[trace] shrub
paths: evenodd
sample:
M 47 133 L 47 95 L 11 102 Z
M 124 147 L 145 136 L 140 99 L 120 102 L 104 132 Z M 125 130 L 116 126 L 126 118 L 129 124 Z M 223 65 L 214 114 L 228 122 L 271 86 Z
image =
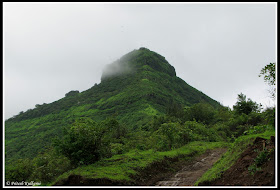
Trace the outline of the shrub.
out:
M 275 107 L 270 107 L 272 108 L 268 108 L 261 114 L 263 114 L 264 120 L 266 124 L 271 125 L 274 127 L 275 127 Z
M 90 164 L 95 162 L 106 156 L 110 150 L 109 145 L 108 139 L 102 139 L 106 131 L 103 129 L 96 123 L 92 120 L 88 118 L 81 118 L 75 121 L 75 122 L 69 130 L 65 130 L 65 135 L 61 140 L 57 138 L 54 144 L 59 152 L 68 157 L 73 165 L 86 164 Z
M 215 122 L 214 120 L 215 123 L 221 122 L 225 122 L 229 121 L 229 119 L 233 117 L 233 114 L 230 108 L 228 107 L 222 107 L 220 108 L 219 108 L 215 114 L 214 118 Z
M 191 130 L 183 126 L 178 123 L 165 123 L 161 125 L 161 126 L 158 130 L 153 133 L 153 137 L 157 143 L 156 145 L 156 149 L 161 150 L 170 150 L 174 148 L 178 148 L 179 147 L 190 142 L 191 138 Z
M 226 140 L 232 136 L 232 131 L 231 131 L 229 126 L 223 123 L 216 123 L 212 128 L 216 131 L 218 132 L 219 136 L 220 136 L 225 140 Z
M 53 148 L 51 148 L 42 153 L 40 153 L 33 159 L 32 163 L 34 167 L 34 169 L 30 178 L 30 179 L 43 182 L 44 183 L 50 182 L 63 173 L 67 171 L 72 168 L 70 162 L 70 160 L 66 157 L 62 155 L 57 154 Z
M 222 139 L 218 134 L 216 130 L 212 128 L 208 128 L 204 125 L 195 121 L 188 121 L 183 125 L 191 131 L 190 135 L 191 141 L 212 141 L 210 142 L 217 141 L 222 141 Z
M 256 171 L 260 171 L 261 170 L 261 166 L 265 163 L 270 160 L 270 156 L 271 154 L 274 150 L 275 149 L 271 149 L 269 150 L 265 148 L 263 151 L 259 152 L 259 151 L 260 150 L 256 149 L 257 153 L 258 151 L 259 153 L 255 159 L 254 158 L 254 163 L 248 167 L 248 169 L 251 175 L 254 175 Z
M 25 159 L 19 159 L 8 164 L 6 164 L 5 171 L 5 180 L 8 181 L 28 181 L 28 180 L 34 169 L 34 167 L 31 160 L 27 158 Z
M 245 133 L 248 134 L 250 135 L 251 134 L 256 134 L 265 132 L 267 128 L 267 126 L 261 125 L 257 126 L 254 126 L 250 127 L 250 129 Z
M 124 153 L 124 145 L 120 143 L 112 143 L 110 144 L 111 150 L 111 154 L 113 155 L 120 154 Z
M 206 103 L 198 103 L 196 104 L 195 104 L 191 107 L 186 110 L 186 114 L 185 119 L 186 121 L 190 121 L 194 120 L 200 122 L 204 124 L 210 124 L 213 120 L 216 112 L 214 108 L 210 105 Z
M 247 124 L 249 125 L 253 125 L 254 126 L 259 124 L 262 123 L 263 119 L 262 115 L 261 113 L 251 112 L 248 116 Z

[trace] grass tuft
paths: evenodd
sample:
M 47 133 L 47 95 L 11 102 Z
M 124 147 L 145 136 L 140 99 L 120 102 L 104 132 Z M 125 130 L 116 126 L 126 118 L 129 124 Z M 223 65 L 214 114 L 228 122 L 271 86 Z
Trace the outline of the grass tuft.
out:
M 133 181 L 133 176 L 137 175 L 139 170 L 142 170 L 148 167 L 151 163 L 159 162 L 167 158 L 173 158 L 185 156 L 185 159 L 188 159 L 198 155 L 203 154 L 206 150 L 218 148 L 223 147 L 227 147 L 229 143 L 221 142 L 192 142 L 182 147 L 171 151 L 159 152 L 155 151 L 152 149 L 144 151 L 134 150 L 127 153 L 118 155 L 114 155 L 113 157 L 101 160 L 91 165 L 83 166 L 77 168 L 73 170 L 67 172 L 61 175 L 53 184 L 63 179 L 67 179 L 71 175 L 80 175 L 86 178 L 93 179 L 100 179 L 104 178 L 109 179 L 116 181 L 126 181 L 128 182 Z

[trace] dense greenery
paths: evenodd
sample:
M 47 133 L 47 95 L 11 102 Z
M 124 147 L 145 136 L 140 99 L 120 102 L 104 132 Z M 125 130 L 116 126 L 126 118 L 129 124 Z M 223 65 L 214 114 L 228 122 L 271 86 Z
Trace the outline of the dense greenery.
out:
M 53 148 L 50 148 L 40 153 L 33 159 L 26 158 L 17 160 L 11 163 L 6 163 L 5 170 L 5 180 L 8 181 L 35 181 L 43 183 L 41 184 L 46 184 L 51 181 L 55 180 L 58 176 L 71 169 L 73 169 L 73 165 L 72 167 L 70 161 L 67 157 L 57 153 Z
M 250 98 L 247 100 L 246 99 L 246 95 L 245 95 L 241 93 L 241 94 L 238 95 L 238 100 L 234 106 L 233 105 L 233 109 L 239 114 L 242 114 L 243 113 L 247 115 L 251 113 L 252 112 L 260 112 L 261 106 L 262 105 L 258 105 L 255 101 L 254 103 Z
M 140 160 L 145 158 L 144 154 L 148 153 L 154 156 L 161 154 L 161 152 L 179 151 L 187 145 L 191 145 L 195 142 L 204 144 L 201 150 L 207 149 L 207 145 L 216 142 L 220 142 L 222 146 L 232 143 L 231 147 L 234 149 L 230 155 L 232 157 L 226 159 L 227 164 L 222 162 L 226 169 L 231 165 L 246 146 L 242 139 L 247 139 L 265 134 L 274 135 L 274 126 L 270 124 L 274 116 L 269 108 L 262 113 L 252 112 L 248 115 L 225 108 L 221 109 L 208 109 L 210 115 L 215 115 L 205 120 L 196 121 L 196 118 L 189 116 L 197 114 L 195 109 L 203 103 L 199 103 L 185 109 L 181 110 L 182 114 L 175 116 L 178 110 L 173 114 L 171 113 L 159 116 L 155 116 L 151 121 L 137 130 L 129 131 L 114 118 L 108 118 L 100 122 L 96 122 L 89 118 L 82 118 L 78 119 L 72 124 L 70 128 L 65 128 L 63 138 L 55 139 L 53 145 L 56 148 L 50 148 L 51 151 L 47 151 L 39 154 L 33 159 L 23 159 L 12 161 L 6 165 L 6 180 L 24 180 L 24 181 L 37 179 L 45 184 L 52 183 L 59 175 L 64 174 L 59 179 L 66 177 L 71 174 L 78 172 L 87 176 L 98 176 L 100 177 L 110 175 L 112 179 L 116 179 L 112 173 L 123 172 L 119 177 L 124 176 L 124 178 L 129 179 L 130 174 L 135 174 L 137 168 L 142 167 L 142 161 L 135 163 L 127 168 L 115 165 L 119 162 L 109 166 L 100 163 L 108 162 L 105 160 L 117 159 L 119 155 L 126 157 L 125 155 L 143 154 Z M 163 157 L 155 157 L 155 160 L 150 160 L 147 164 L 154 161 L 159 161 Z M 239 149 L 237 145 L 244 147 Z M 201 107 L 206 107 L 211 105 L 205 105 Z M 202 112 L 202 117 L 206 114 Z M 62 174 L 68 170 L 69 172 Z M 216 178 L 219 175 L 215 174 Z M 129 162 L 128 165 L 133 164 Z
M 83 92 L 75 91 L 71 91 L 66 94 L 64 98 L 49 104 L 36 105 L 35 109 L 31 109 L 21 113 L 5 121 L 5 155 L 7 160 L 35 157 L 38 152 L 42 151 L 51 144 L 53 137 L 57 136 L 62 137 L 64 128 L 69 128 L 75 121 L 81 117 L 87 117 L 97 122 L 104 120 L 108 117 L 114 116 L 120 123 L 130 130 L 134 130 L 138 129 L 155 117 L 163 114 L 167 111 L 166 107 L 172 102 L 185 106 L 189 106 L 203 101 L 208 103 L 214 107 L 220 107 L 219 103 L 192 87 L 176 76 L 175 69 L 160 55 L 145 48 L 141 48 L 125 55 L 116 62 L 111 65 L 112 70 L 116 69 L 112 65 L 116 64 L 125 66 L 129 65 L 130 69 L 122 75 L 115 75 L 111 72 L 111 76 L 106 75 L 102 77 L 102 82 Z
M 69 158 L 73 165 L 77 165 L 90 164 L 101 159 L 101 158 L 111 156 L 112 154 L 111 150 L 111 146 L 116 146 L 116 143 L 120 143 L 126 132 L 126 129 L 121 126 L 115 119 L 108 119 L 102 122 L 97 123 L 92 120 L 88 118 L 80 118 L 74 123 L 70 129 L 65 129 L 65 136 L 61 139 L 58 138 L 54 140 L 54 145 L 62 155 L 64 155 Z
M 155 151 L 151 149 L 143 151 L 136 150 L 132 150 L 124 154 L 116 155 L 110 158 L 104 159 L 91 165 L 85 165 L 69 171 L 65 173 L 56 179 L 53 183 L 54 184 L 62 179 L 66 178 L 70 175 L 79 175 L 83 176 L 87 178 L 96 179 L 100 179 L 104 178 L 114 180 L 123 180 L 127 182 L 132 185 L 135 183 L 135 179 L 132 178 L 140 172 L 138 171 L 144 170 L 152 164 L 157 162 L 159 163 L 166 159 L 171 158 L 177 158 L 186 160 L 190 160 L 195 156 L 199 155 L 205 152 L 206 150 L 215 148 L 226 147 L 228 143 L 222 142 L 192 142 L 178 149 L 160 152 Z
M 91 177 L 95 176 L 117 178 L 112 173 L 118 174 L 118 178 L 129 179 L 130 174 L 135 174 L 137 168 L 146 167 L 149 163 L 160 160 L 171 153 L 173 158 L 179 154 L 187 155 L 191 152 L 202 152 L 208 148 L 219 147 L 237 143 L 238 139 L 248 136 L 264 133 L 274 134 L 275 108 L 268 108 L 261 112 L 261 106 L 243 94 L 239 94 L 233 110 L 228 107 L 224 107 L 201 92 L 192 87 L 176 76 L 175 69 L 160 55 L 145 48 L 140 48 L 129 53 L 114 63 L 108 66 L 101 83 L 83 92 L 75 91 L 68 92 L 64 98 L 50 104 L 36 105 L 35 109 L 23 112 L 5 121 L 5 176 L 8 181 L 41 181 L 43 185 L 52 184 L 56 179 L 60 179 L 74 173 L 78 173 Z M 116 74 L 109 68 L 117 70 Z M 125 72 L 119 69 L 125 67 Z
M 250 134 L 241 136 L 236 139 L 235 140 L 229 147 L 228 151 L 223 155 L 219 161 L 215 163 L 213 167 L 203 174 L 203 176 L 196 181 L 195 185 L 197 185 L 200 183 L 207 181 L 212 181 L 218 178 L 237 161 L 239 157 L 246 148 L 248 148 L 248 145 L 253 143 L 256 138 L 257 137 L 261 137 L 266 139 L 270 139 L 270 137 L 275 135 L 275 131 L 271 128 L 262 127 L 264 131 L 265 132 L 256 131 L 253 129 L 250 130 Z

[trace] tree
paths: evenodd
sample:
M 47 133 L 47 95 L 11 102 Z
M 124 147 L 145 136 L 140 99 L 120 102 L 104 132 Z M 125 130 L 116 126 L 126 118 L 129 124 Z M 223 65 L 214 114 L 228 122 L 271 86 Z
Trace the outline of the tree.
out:
M 101 140 L 103 136 L 105 131 L 104 131 L 92 120 L 88 118 L 78 118 L 69 130 L 65 130 L 65 136 L 61 139 L 57 139 L 54 143 L 55 147 L 59 150 L 59 152 L 68 157 L 73 165 L 86 164 L 91 164 L 100 159 L 104 156 L 104 152 L 106 148 L 106 143 Z
M 80 93 L 79 92 L 78 90 L 73 90 L 65 94 L 65 97 L 74 96 Z
M 43 182 L 43 183 L 47 183 L 53 180 L 60 175 L 65 172 L 72 168 L 70 164 L 70 160 L 66 157 L 57 153 L 53 148 L 54 147 L 49 148 L 43 152 L 38 154 L 32 161 L 33 168 L 32 173 L 32 174 L 29 179 L 30 179 Z
M 244 93 L 239 93 L 241 94 L 238 94 L 237 102 L 236 103 L 233 107 L 233 109 L 236 113 L 241 114 L 243 113 L 247 115 L 251 113 L 252 112 L 260 112 L 261 108 L 261 104 L 259 105 L 255 102 L 250 99 L 251 98 L 246 99 L 246 95 L 242 94 Z
M 271 85 L 271 89 L 270 92 L 272 96 L 273 100 L 275 98 L 275 94 L 276 90 L 275 85 L 276 84 L 275 81 L 275 67 L 276 63 L 271 63 L 267 65 L 263 68 L 262 68 L 260 73 L 259 76 L 260 78 L 263 74 L 264 76 L 264 80 L 270 87 Z
M 186 120 L 190 120 L 190 121 L 194 120 L 208 125 L 209 124 L 213 121 L 215 113 L 215 110 L 210 104 L 201 102 L 196 104 L 195 104 L 191 107 L 186 110 Z
M 172 101 L 168 104 L 167 108 L 167 112 L 166 110 L 168 116 L 173 116 L 177 118 L 182 118 L 184 115 L 184 110 L 182 106 L 183 105 L 178 104 L 173 101 Z
M 111 156 L 111 150 L 110 143 L 118 143 L 124 135 L 125 135 L 126 131 L 123 126 L 119 124 L 117 120 L 113 118 L 108 118 L 101 122 L 97 123 L 91 119 L 85 117 L 83 118 L 78 118 L 70 128 L 71 129 L 65 129 L 65 134 L 62 139 L 58 139 L 58 138 L 54 141 L 54 145 L 60 153 L 69 158 L 72 165 L 84 165 L 91 164 L 105 157 Z

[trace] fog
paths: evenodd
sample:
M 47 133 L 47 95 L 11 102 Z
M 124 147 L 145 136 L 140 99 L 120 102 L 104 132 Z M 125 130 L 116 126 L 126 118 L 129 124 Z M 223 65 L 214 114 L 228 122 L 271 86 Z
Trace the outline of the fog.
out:
M 112 63 L 105 66 L 102 73 L 101 80 L 111 77 L 122 75 L 130 73 L 134 70 L 132 66 L 127 62 L 123 62 L 118 59 L 118 60 Z
M 36 104 L 50 103 L 64 97 L 66 93 L 72 90 L 77 90 L 81 92 L 90 88 L 96 83 L 100 83 L 102 72 L 113 74 L 106 71 L 106 65 L 115 61 L 125 54 L 135 49 L 145 47 L 162 55 L 175 68 L 177 76 L 181 78 L 194 87 L 226 106 L 232 107 L 237 100 L 237 95 L 241 92 L 253 100 L 266 106 L 274 105 L 268 91 L 269 87 L 259 75 L 261 69 L 271 62 L 276 62 L 276 3 L 135 3 L 3 3 L 3 51 L 4 55 L 3 72 L 4 87 L 3 112 L 6 119 L 23 111 L 34 108 Z

